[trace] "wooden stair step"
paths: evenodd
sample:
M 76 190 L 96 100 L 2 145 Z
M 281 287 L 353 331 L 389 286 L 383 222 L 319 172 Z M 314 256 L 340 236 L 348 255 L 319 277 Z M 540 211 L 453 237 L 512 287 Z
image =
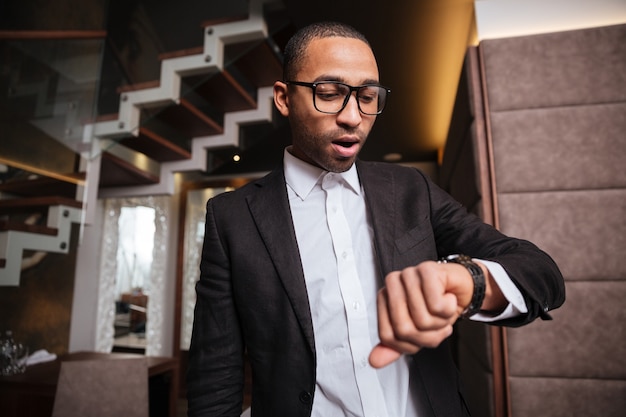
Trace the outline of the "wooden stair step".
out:
M 208 19 L 201 22 L 201 27 L 205 28 L 216 25 L 221 24 L 228 23 L 245 20 L 249 17 L 248 13 L 232 16 L 217 18 Z
M 40 177 L 32 179 L 13 180 L 0 184 L 0 192 L 4 192 L 22 197 L 52 195 L 60 196 L 68 198 L 72 198 L 76 195 L 77 185 L 70 182 L 48 177 Z M 66 177 L 73 177 L 79 180 L 84 181 L 86 177 L 86 173 L 74 173 L 70 174 L 65 174 Z
M 201 54 L 205 51 L 203 46 L 196 46 L 198 47 L 193 47 L 180 50 L 162 53 L 158 55 L 158 59 L 161 60 L 176 58 Z
M 105 122 L 109 121 L 118 120 L 119 118 L 119 113 L 110 113 L 106 114 L 96 115 L 95 121 L 96 123 L 101 122 Z
M 9 231 L 15 231 L 31 233 L 44 235 L 55 236 L 58 234 L 58 229 L 45 226 L 37 225 L 31 225 L 19 222 L 15 222 L 3 220 L 0 220 L 0 232 Z
M 180 131 L 188 138 L 215 135 L 223 133 L 223 127 L 209 116 L 201 111 L 198 107 L 185 98 L 181 98 L 178 105 L 171 105 L 160 109 L 155 112 L 157 118 Z
M 159 176 L 143 170 L 129 162 L 108 152 L 103 152 L 101 157 L 100 176 L 99 187 L 115 187 L 133 185 L 151 185 L 159 183 Z
M 38 211 L 38 210 L 52 206 L 56 206 L 63 205 L 76 208 L 82 208 L 83 204 L 77 200 L 56 196 L 47 196 L 43 197 L 30 197 L 26 198 L 4 199 L 0 199 L 0 213 L 6 214 L 19 212 Z
M 257 41 L 252 41 L 229 45 L 225 53 L 229 56 L 238 57 L 232 59 L 234 67 L 248 80 L 256 87 L 264 87 L 273 85 L 275 81 L 282 79 L 282 65 L 272 48 L 266 40 L 261 42 Z
M 159 87 L 160 85 L 160 80 L 153 80 L 139 83 L 126 85 L 117 87 L 116 91 L 120 94 L 127 92 L 135 91 L 140 90 Z
M 140 127 L 138 136 L 127 137 L 120 140 L 119 143 L 129 148 L 142 153 L 158 162 L 163 162 L 179 160 L 190 159 L 191 155 L 190 151 L 181 147 L 170 141 L 161 135 L 146 127 Z
M 185 78 L 185 82 L 194 87 L 194 91 L 224 113 L 231 112 L 254 109 L 257 105 L 255 98 L 236 80 L 232 74 L 227 71 L 222 71 L 209 76 L 201 75 Z

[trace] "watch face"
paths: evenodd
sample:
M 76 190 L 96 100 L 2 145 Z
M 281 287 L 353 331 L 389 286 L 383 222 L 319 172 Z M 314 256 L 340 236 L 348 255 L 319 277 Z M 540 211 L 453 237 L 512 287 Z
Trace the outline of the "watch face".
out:
M 471 262 L 471 257 L 467 256 L 468 255 L 456 254 L 452 254 L 454 255 L 449 255 L 443 258 L 442 261 L 445 262 L 452 262 L 456 263 Z

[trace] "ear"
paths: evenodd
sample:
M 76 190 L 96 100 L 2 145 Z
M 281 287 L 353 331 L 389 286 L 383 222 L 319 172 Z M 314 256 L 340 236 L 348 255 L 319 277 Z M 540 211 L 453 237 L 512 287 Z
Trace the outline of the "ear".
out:
M 273 88 L 273 93 L 274 103 L 279 112 L 285 117 L 288 117 L 289 113 L 289 107 L 287 90 L 288 86 L 284 82 L 276 81 Z

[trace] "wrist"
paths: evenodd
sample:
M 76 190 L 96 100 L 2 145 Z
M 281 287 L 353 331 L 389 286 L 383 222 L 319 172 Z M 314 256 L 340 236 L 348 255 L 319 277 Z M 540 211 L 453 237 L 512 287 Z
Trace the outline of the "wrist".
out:
M 485 274 L 486 280 L 485 298 L 482 305 L 481 312 L 492 315 L 500 314 L 505 309 L 508 304 L 508 301 L 504 295 L 495 279 L 488 268 L 482 263 L 477 262 Z
M 460 317 L 467 318 L 472 316 L 480 311 L 484 302 L 486 293 L 487 281 L 483 268 L 473 261 L 469 256 L 463 255 L 451 255 L 440 260 L 441 263 L 456 263 L 466 268 L 472 279 L 473 289 L 470 301 L 460 314 Z

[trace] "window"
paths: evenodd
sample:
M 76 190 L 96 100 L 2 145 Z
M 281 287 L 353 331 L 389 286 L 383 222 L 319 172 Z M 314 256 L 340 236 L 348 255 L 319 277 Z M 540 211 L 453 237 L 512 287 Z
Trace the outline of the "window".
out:
M 104 215 L 99 280 L 98 313 L 96 335 L 96 350 L 103 352 L 112 352 L 114 344 L 133 348 L 144 349 L 147 355 L 163 356 L 165 347 L 163 327 L 167 256 L 168 227 L 167 220 L 169 196 L 108 199 L 104 201 Z M 127 338 L 121 341 L 122 336 Z
M 142 292 L 149 296 L 150 288 L 150 273 L 153 257 L 153 253 L 155 229 L 155 208 L 143 206 L 122 206 L 118 220 L 118 236 L 116 285 L 118 298 L 125 293 L 134 292 Z

